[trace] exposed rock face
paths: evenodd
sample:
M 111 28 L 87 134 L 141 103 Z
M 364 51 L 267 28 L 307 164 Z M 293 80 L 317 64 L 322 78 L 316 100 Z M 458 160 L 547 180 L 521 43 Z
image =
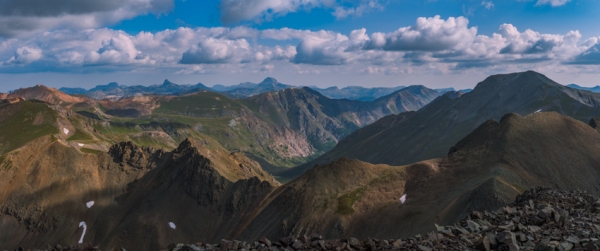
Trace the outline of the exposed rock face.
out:
M 122 142 L 112 146 L 109 150 L 109 155 L 111 155 L 117 163 L 121 163 L 140 169 L 152 169 L 149 165 L 153 159 L 155 161 L 161 158 L 164 152 L 160 150 L 156 152 L 151 148 L 147 147 L 140 147 L 135 145 L 131 142 Z
M 231 234 L 258 205 L 279 184 L 254 162 L 237 153 L 212 153 L 212 157 L 205 157 L 200 153 L 207 150 L 190 140 L 186 140 L 173 152 L 156 151 L 125 142 L 112 146 L 108 154 L 83 154 L 74 148 L 66 146 L 48 136 L 34 141 L 17 151 L 8 153 L 0 162 L 2 177 L 11 177 L 0 181 L 0 230 L 8 235 L 0 235 L 0 246 L 10 248 L 25 246 L 29 248 L 43 248 L 49 243 L 74 244 L 83 233 L 77 224 L 82 221 L 87 222 L 87 232 L 84 240 L 105 249 L 115 246 L 122 246 L 129 250 L 155 250 L 164 248 L 173 240 L 190 241 L 196 236 L 203 236 L 208 240 L 216 241 Z M 169 228 L 168 222 L 174 222 L 180 231 Z M 85 206 L 90 200 L 95 202 L 91 209 Z M 230 159 L 217 164 L 212 161 L 221 159 Z M 245 175 L 250 178 L 241 179 Z
M 600 126 L 599 128 L 600 122 L 600 117 L 598 117 L 590 119 L 589 124 L 591 127 L 599 131 L 600 133 Z
M 341 139 L 353 131 L 376 121 L 383 116 L 417 110 L 424 106 L 439 96 L 439 92 L 420 86 L 411 86 L 370 102 L 365 102 L 343 99 L 330 99 L 309 88 L 287 89 L 275 92 L 266 93 L 245 99 L 244 103 L 249 107 L 255 107 L 262 115 L 271 118 L 272 122 L 279 124 L 298 132 L 306 138 L 319 151 L 327 150 Z

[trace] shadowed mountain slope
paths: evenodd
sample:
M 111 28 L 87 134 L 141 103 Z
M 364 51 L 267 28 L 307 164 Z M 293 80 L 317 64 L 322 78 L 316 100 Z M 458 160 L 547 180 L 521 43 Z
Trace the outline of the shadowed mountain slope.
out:
M 435 230 L 434 223 L 448 225 L 460 220 L 473 210 L 494 210 L 513 201 L 516 196 L 531 186 L 547 186 L 562 189 L 582 189 L 600 195 L 600 135 L 596 130 L 582 122 L 554 112 L 542 112 L 523 117 L 516 114 L 508 114 L 499 122 L 491 120 L 484 123 L 454 146 L 446 157 L 424 161 L 404 166 L 375 165 L 359 161 L 343 158 L 328 164 L 316 166 L 298 178 L 277 189 L 268 205 L 261 210 L 240 236 L 244 239 L 253 239 L 265 235 L 272 238 L 315 232 L 323 233 L 328 238 L 353 237 L 400 238 Z M 398 200 L 404 194 L 408 194 L 405 205 Z
M 551 186 L 561 189 L 583 189 L 599 195 L 600 177 L 600 133 L 585 123 L 554 112 L 542 112 L 522 117 L 516 114 L 506 114 L 499 122 L 488 120 L 452 147 L 448 156 L 403 166 L 376 165 L 344 158 L 328 164 L 315 167 L 290 183 L 280 186 L 266 175 L 260 178 L 260 171 L 251 171 L 244 178 L 230 179 L 227 171 L 254 169 L 246 164 L 231 165 L 209 156 L 200 143 L 187 140 L 172 152 L 139 147 L 130 143 L 122 143 L 112 146 L 108 153 L 85 154 L 51 136 L 41 137 L 27 145 L 5 154 L 0 162 L 0 175 L 7 178 L 0 180 L 0 231 L 10 229 L 12 234 L 0 236 L 0 246 L 12 248 L 17 246 L 42 247 L 50 243 L 75 243 L 81 235 L 80 221 L 86 221 L 88 228 L 84 240 L 105 249 L 120 246 L 130 249 L 160 249 L 173 242 L 191 243 L 198 241 L 214 243 L 222 239 L 255 240 L 262 236 L 274 239 L 292 234 L 321 233 L 327 238 L 350 237 L 401 238 L 433 230 L 434 223 L 447 225 L 459 220 L 472 210 L 492 210 L 514 201 L 515 196 L 531 186 Z M 96 203 L 89 210 L 84 204 L 92 199 Z M 403 194 L 407 195 L 405 204 L 398 200 Z M 175 230 L 168 226 L 169 221 L 176 225 Z
M 397 118 L 386 118 L 358 130 L 341 140 L 333 149 L 311 162 L 287 171 L 281 175 L 295 177 L 316 164 L 329 162 L 344 156 L 372 163 L 384 163 L 394 165 L 400 165 L 443 156 L 453 144 L 465 136 L 483 122 L 489 119 L 499 119 L 502 115 L 512 112 L 525 115 L 540 111 L 555 111 L 587 122 L 591 118 L 600 115 L 600 94 L 565 87 L 536 72 L 524 72 L 491 76 L 479 83 L 473 91 L 465 94 L 454 92 L 446 93 L 413 114 L 391 115 Z
M 120 245 L 128 249 L 156 250 L 164 248 L 173 241 L 193 241 L 199 236 L 215 241 L 224 236 L 228 236 L 242 218 L 255 207 L 278 183 L 254 162 L 241 155 L 231 154 L 227 152 L 206 154 L 206 149 L 190 141 L 185 141 L 172 152 L 144 148 L 125 142 L 113 146 L 108 153 L 95 154 L 83 153 L 50 135 L 33 141 L 29 144 L 5 155 L 0 160 L 0 172 L 3 178 L 0 182 L 0 230 L 4 233 L 0 238 L 0 246 L 13 249 L 20 245 L 29 248 L 41 248 L 50 243 L 76 243 L 82 233 L 79 222 L 85 221 L 88 227 L 84 240 L 107 249 Z M 174 222 L 178 231 L 170 228 L 168 222 Z M 88 209 L 85 204 L 94 200 L 94 205 Z

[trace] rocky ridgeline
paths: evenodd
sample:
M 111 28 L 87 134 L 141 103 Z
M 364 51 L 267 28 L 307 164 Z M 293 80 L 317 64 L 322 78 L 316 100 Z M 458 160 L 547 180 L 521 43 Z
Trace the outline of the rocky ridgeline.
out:
M 14 250 L 17 251 L 101 251 L 99 247 L 95 246 L 92 245 L 88 243 L 83 243 L 85 244 L 80 244 L 73 246 L 74 245 L 68 246 L 62 246 L 58 244 L 53 247 L 49 245 L 48 246 L 47 248 L 43 249 L 32 249 L 18 248 Z M 110 249 L 110 251 L 125 251 L 125 249 L 119 248 L 117 247 L 113 249 Z M 3 249 L 2 249 L 4 251 L 8 251 Z
M 406 239 L 393 239 L 389 240 L 369 239 L 361 242 L 357 238 L 324 240 L 321 235 L 316 234 L 282 238 L 277 241 L 271 241 L 264 237 L 254 242 L 249 242 L 222 240 L 220 244 L 172 244 L 167 249 L 171 251 L 224 251 L 228 250 L 245 251 L 285 251 L 308 250 L 364 251 L 385 250 L 420 250 L 424 251 L 439 250 L 509 250 L 562 251 L 577 250 L 600 251 L 600 199 L 582 191 L 564 191 L 535 187 L 518 196 L 515 203 L 492 212 L 473 212 L 463 220 L 451 226 L 435 226 L 436 231 Z M 88 244 L 65 247 L 58 246 L 45 249 L 61 251 L 65 250 L 90 251 L 101 250 Z M 120 247 L 109 250 L 124 251 Z
M 357 238 L 325 240 L 318 234 L 282 238 L 273 242 L 264 237 L 255 242 L 247 242 L 222 240 L 220 244 L 173 244 L 169 246 L 169 251 L 207 251 L 214 250 L 267 251 L 324 250 L 348 251 L 355 250 L 418 250 L 426 251 L 435 250 L 515 250 L 557 251 L 582 250 L 596 251 L 600 250 L 600 199 L 582 191 L 563 191 L 534 187 L 516 198 L 515 203 L 492 212 L 473 212 L 463 220 L 451 226 L 436 226 L 436 231 L 406 239 L 389 240 L 369 239 L 361 242 Z

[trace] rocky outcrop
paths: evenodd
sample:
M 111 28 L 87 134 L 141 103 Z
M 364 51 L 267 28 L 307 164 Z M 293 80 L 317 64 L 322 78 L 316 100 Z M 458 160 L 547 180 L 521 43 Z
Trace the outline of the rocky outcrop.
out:
M 164 153 L 162 149 L 157 151 L 150 147 L 142 147 L 135 145 L 130 141 L 128 142 L 121 142 L 112 146 L 108 152 L 113 158 L 115 162 L 120 163 L 134 167 L 140 169 L 150 169 L 152 168 L 151 164 L 155 164 L 157 160 L 161 158 Z
M 0 248 L 13 248 L 23 246 L 30 248 L 43 248 L 49 243 L 74 244 L 80 238 L 83 230 L 77 226 L 82 221 L 87 223 L 87 232 L 84 240 L 106 250 L 119 245 L 129 250 L 158 250 L 166 247 L 171 240 L 192 240 L 194 235 L 215 241 L 224 237 L 229 237 L 276 187 L 278 183 L 261 169 L 259 165 L 240 154 L 226 151 L 210 151 L 192 140 L 183 141 L 178 148 L 171 152 L 138 146 L 130 142 L 124 142 L 113 145 L 108 153 L 86 154 L 46 136 L 0 158 L 0 174 L 8 179 L 0 180 L 0 232 L 9 234 L 0 234 Z M 169 221 L 180 231 L 169 228 Z M 94 201 L 93 206 L 85 206 L 89 201 Z
M 600 117 L 597 117 L 590 119 L 589 124 L 590 126 L 600 132 Z

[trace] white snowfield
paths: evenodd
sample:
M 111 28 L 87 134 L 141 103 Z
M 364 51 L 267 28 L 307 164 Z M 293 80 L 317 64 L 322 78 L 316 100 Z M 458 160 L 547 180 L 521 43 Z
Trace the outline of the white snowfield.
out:
M 169 225 L 172 229 L 176 229 L 176 225 L 172 222 L 167 223 L 169 224 Z
M 86 203 L 86 206 L 89 208 L 91 208 L 94 204 L 96 202 L 92 201 L 90 201 Z
M 81 244 L 83 243 L 83 239 L 85 235 L 87 227 L 85 222 L 83 221 L 79 223 L 79 227 L 83 227 L 83 231 L 80 239 L 78 243 Z
M 83 147 L 85 145 L 81 143 L 78 143 L 79 148 L 80 147 Z
M 405 194 L 403 195 L 401 195 L 403 196 L 399 198 L 401 199 L 399 199 L 402 204 L 404 204 L 406 200 L 406 196 L 408 195 Z
M 63 130 L 64 134 L 68 134 L 69 132 L 70 131 L 66 128 L 63 128 Z

